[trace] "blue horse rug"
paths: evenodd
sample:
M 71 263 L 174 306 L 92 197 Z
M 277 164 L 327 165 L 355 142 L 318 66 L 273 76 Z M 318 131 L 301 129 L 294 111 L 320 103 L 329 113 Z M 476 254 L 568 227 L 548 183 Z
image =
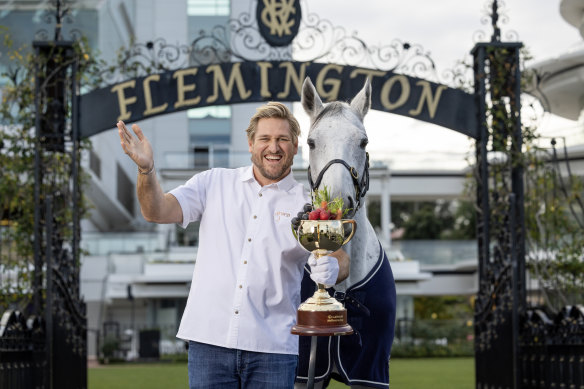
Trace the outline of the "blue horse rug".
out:
M 379 259 L 366 277 L 348 288 L 345 293 L 337 292 L 331 287 L 328 292 L 345 305 L 347 312 L 347 322 L 355 329 L 353 334 L 344 336 L 318 337 L 315 371 L 315 382 L 325 381 L 326 385 L 333 378 L 348 385 L 361 385 L 376 388 L 389 388 L 389 360 L 394 334 L 396 311 L 396 293 L 394 279 L 389 260 L 381 247 Z M 310 336 L 299 336 L 299 358 L 297 382 L 306 383 L 308 378 L 310 347 Z M 309 271 L 305 269 L 301 290 L 302 302 L 314 294 L 315 284 L 310 278 Z M 333 360 L 338 369 L 338 374 L 332 372 Z

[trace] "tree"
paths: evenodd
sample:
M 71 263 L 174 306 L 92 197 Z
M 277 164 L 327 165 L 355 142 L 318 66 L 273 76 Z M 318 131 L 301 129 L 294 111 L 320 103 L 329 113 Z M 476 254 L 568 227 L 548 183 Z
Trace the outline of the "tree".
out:
M 435 206 L 425 204 L 411 215 L 405 223 L 404 228 L 405 228 L 404 239 L 439 239 L 442 229 L 446 227 L 442 222 L 443 220 L 440 216 Z
M 571 174 L 567 160 L 565 164 L 567 174 L 564 173 L 556 151 L 556 142 L 554 138 L 551 142 L 552 150 L 543 150 L 539 147 L 533 147 L 533 151 L 527 151 L 526 196 L 525 208 L 527 232 L 527 266 L 534 278 L 538 280 L 544 303 L 552 312 L 558 312 L 563 306 L 581 304 L 584 290 L 584 209 L 582 199 L 584 187 L 582 178 Z
M 56 88 L 61 75 L 68 81 L 74 76 L 82 86 L 95 85 L 100 64 L 91 56 L 86 40 L 75 41 L 73 45 L 73 55 L 55 45 L 49 46 L 38 54 L 27 46 L 15 48 L 8 31 L 3 28 L 2 55 L 4 68 L 0 76 L 3 82 L 1 91 L 2 101 L 0 110 L 0 205 L 0 308 L 12 307 L 21 310 L 28 305 L 33 291 L 32 284 L 34 269 L 33 259 L 35 207 L 42 206 L 35 203 L 35 181 L 38 185 L 41 203 L 49 193 L 56 198 L 54 221 L 59 227 L 60 237 L 65 240 L 71 237 L 72 211 L 58 202 L 71 193 L 71 180 L 72 152 L 70 147 L 64 139 L 62 149 L 54 143 L 50 146 L 50 134 L 44 134 L 42 140 L 36 137 L 36 115 L 55 116 L 55 101 L 47 91 Z M 65 125 L 63 132 L 71 133 L 71 106 L 65 106 L 62 113 Z M 36 155 L 45 170 L 36 181 L 34 170 Z M 72 62 L 76 62 L 78 71 L 75 75 L 66 70 Z M 88 209 L 83 199 L 78 205 L 81 217 Z M 89 142 L 81 142 L 80 150 L 88 148 Z M 38 104 L 34 98 L 38 96 L 44 96 Z M 81 172 L 80 179 L 85 178 Z
M 568 162 L 563 165 L 557 155 L 556 139 L 546 144 L 545 139 L 538 131 L 538 126 L 542 119 L 542 109 L 538 102 L 523 95 L 521 105 L 521 149 L 516 148 L 513 139 L 516 120 L 509 98 L 514 92 L 508 77 L 513 65 L 503 57 L 511 57 L 507 49 L 487 51 L 490 63 L 491 100 L 487 107 L 487 124 L 490 150 L 496 157 L 489 166 L 492 185 L 489 196 L 492 201 L 493 217 L 497 219 L 496 225 L 502 226 L 509 217 L 508 197 L 511 193 L 510 172 L 518 166 L 523 170 L 524 196 L 526 267 L 530 274 L 537 282 L 542 295 L 542 301 L 536 303 L 544 305 L 547 310 L 556 313 L 567 305 L 581 304 L 584 287 L 584 207 L 582 202 L 583 186 L 582 178 L 572 174 Z M 535 73 L 525 69 L 524 62 L 531 58 L 527 50 L 522 49 L 520 66 L 522 70 L 521 89 L 526 90 L 528 85 L 534 85 Z M 476 182 L 474 178 L 469 181 L 469 195 L 476 197 Z M 493 238 L 501 236 L 501 230 L 491 229 L 490 233 Z M 463 89 L 469 86 L 461 85 Z

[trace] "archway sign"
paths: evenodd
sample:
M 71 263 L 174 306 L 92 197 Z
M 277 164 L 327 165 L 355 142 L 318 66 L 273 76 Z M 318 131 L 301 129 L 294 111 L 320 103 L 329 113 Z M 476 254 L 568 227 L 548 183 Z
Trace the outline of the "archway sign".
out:
M 369 47 L 355 35 L 346 35 L 343 28 L 336 27 L 312 14 L 301 19 L 300 1 L 296 1 L 282 3 L 279 8 L 268 5 L 279 2 L 258 2 L 254 18 L 252 12 L 230 20 L 226 26 L 216 26 L 211 33 L 202 32 L 190 46 L 172 46 L 161 40 L 135 45 L 127 51 L 123 66 L 134 69 L 134 78 L 127 77 L 130 72 L 103 75 L 109 85 L 80 96 L 80 137 L 85 138 L 112 128 L 118 120 L 133 122 L 186 109 L 216 105 L 272 101 L 294 102 L 300 100 L 301 86 L 305 77 L 310 77 L 322 97 L 328 101 L 347 100 L 360 90 L 367 76 L 372 82 L 372 109 L 402 115 L 448 128 L 477 139 L 477 106 L 474 95 L 414 74 L 435 71 L 431 58 L 419 47 L 395 41 L 386 46 Z

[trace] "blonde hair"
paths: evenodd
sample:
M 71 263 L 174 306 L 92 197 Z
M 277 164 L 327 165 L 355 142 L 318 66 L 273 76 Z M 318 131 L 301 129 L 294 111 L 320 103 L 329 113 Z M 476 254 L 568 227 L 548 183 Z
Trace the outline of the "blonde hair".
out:
M 265 118 L 278 118 L 287 120 L 289 124 L 291 138 L 295 144 L 296 144 L 300 135 L 300 127 L 298 122 L 286 105 L 278 102 L 268 102 L 268 103 L 258 108 L 250 120 L 249 126 L 246 130 L 248 140 L 253 141 L 257 129 L 257 125 L 260 119 Z

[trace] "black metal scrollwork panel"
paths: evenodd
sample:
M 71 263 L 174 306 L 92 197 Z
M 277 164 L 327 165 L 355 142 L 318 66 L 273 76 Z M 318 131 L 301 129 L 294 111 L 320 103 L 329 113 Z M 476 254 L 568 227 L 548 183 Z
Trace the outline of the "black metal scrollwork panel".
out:
M 524 271 L 523 244 L 523 224 L 521 208 L 523 204 L 522 173 L 513 150 L 521 149 L 520 121 L 515 121 L 519 95 L 513 87 L 517 81 L 518 72 L 500 71 L 508 64 L 515 64 L 518 47 L 513 46 L 510 50 L 496 43 L 475 46 L 475 89 L 481 99 L 480 113 L 481 133 L 476 152 L 477 205 L 480 221 L 478 225 L 479 247 L 479 286 L 475 306 L 475 348 L 477 387 L 486 388 L 515 388 L 519 371 L 517 367 L 518 350 L 518 313 L 523 308 L 524 294 L 519 274 Z
M 45 352 L 45 326 L 43 321 L 36 316 L 25 317 L 21 312 L 9 310 L 5 312 L 0 320 L 0 388 L 36 388 L 41 389 L 45 388 L 44 379 L 48 365 Z
M 486 25 L 490 24 L 492 29 L 492 34 L 490 38 L 491 42 L 501 42 L 501 30 L 499 26 L 500 23 L 505 24 L 509 23 L 508 11 L 505 2 L 501 0 L 489 0 L 483 4 L 481 24 Z M 484 31 L 476 31 L 473 35 L 473 40 L 475 43 L 488 41 L 489 39 Z M 519 34 L 513 30 L 506 30 L 504 34 L 505 41 L 519 41 Z
M 522 376 L 521 388 L 579 388 L 584 387 L 584 306 L 568 306 L 556 315 L 551 317 L 541 310 L 528 310 L 522 318 L 520 343 Z
M 254 12 L 244 12 L 236 17 L 229 19 L 225 25 L 218 25 L 209 30 L 200 30 L 189 45 L 172 44 L 160 39 L 144 43 L 136 43 L 121 52 L 116 65 L 111 66 L 103 74 L 104 83 L 111 84 L 127 79 L 175 69 L 236 61 L 283 61 L 326 62 L 395 72 L 436 81 L 440 78 L 430 54 L 422 46 L 401 41 L 396 39 L 386 45 L 370 46 L 355 33 L 348 33 L 343 27 L 337 26 L 313 13 L 303 12 L 297 34 L 290 44 L 285 46 L 273 46 L 265 40 L 258 26 L 257 18 Z M 454 78 L 449 72 L 444 72 L 445 78 Z

